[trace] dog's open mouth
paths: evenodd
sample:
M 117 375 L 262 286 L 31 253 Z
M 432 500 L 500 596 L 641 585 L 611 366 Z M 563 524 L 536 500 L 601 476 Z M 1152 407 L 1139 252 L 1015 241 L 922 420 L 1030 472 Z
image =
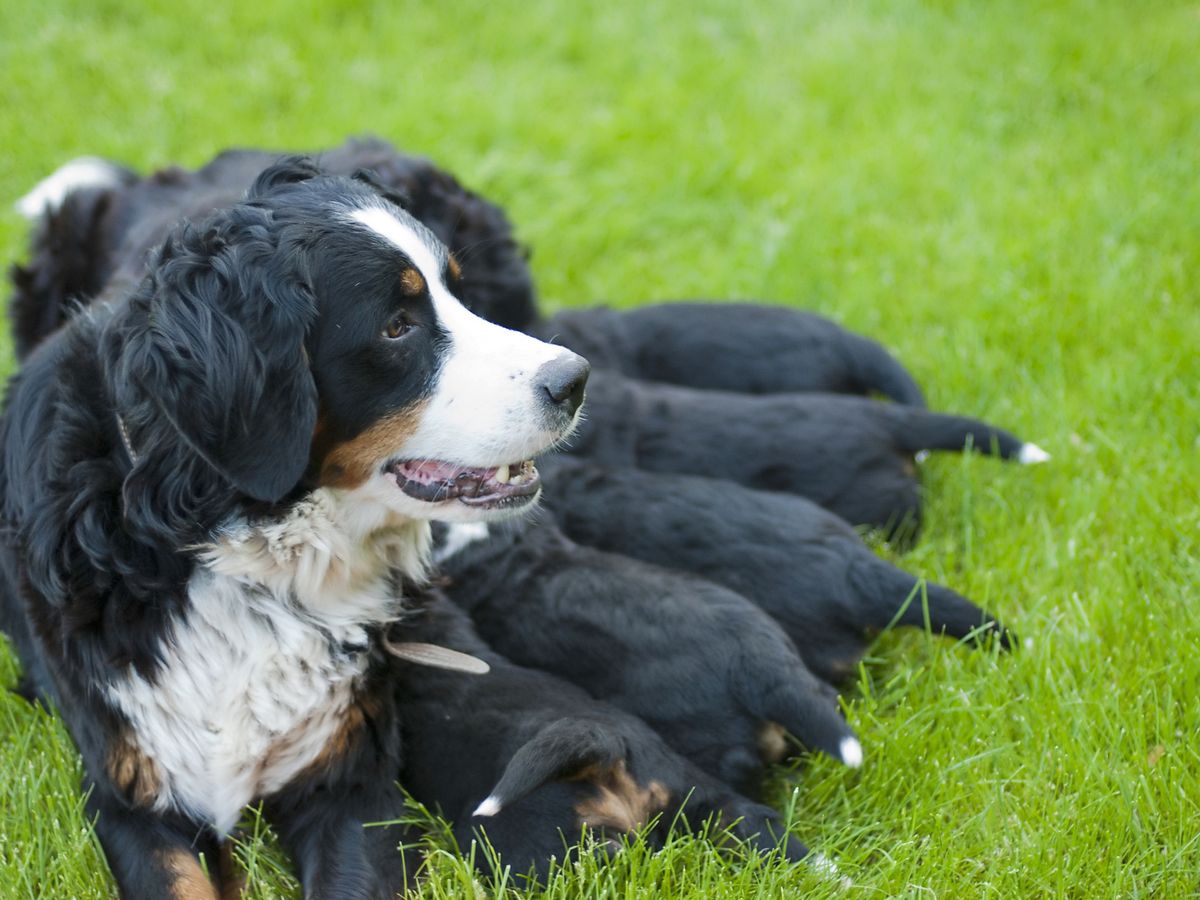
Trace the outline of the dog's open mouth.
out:
M 427 502 L 441 502 L 457 500 L 466 505 L 478 508 L 498 508 L 520 506 L 532 501 L 540 491 L 541 478 L 532 460 L 488 468 L 468 467 L 435 460 L 400 461 L 389 466 L 387 471 L 395 477 L 398 487 L 408 496 Z

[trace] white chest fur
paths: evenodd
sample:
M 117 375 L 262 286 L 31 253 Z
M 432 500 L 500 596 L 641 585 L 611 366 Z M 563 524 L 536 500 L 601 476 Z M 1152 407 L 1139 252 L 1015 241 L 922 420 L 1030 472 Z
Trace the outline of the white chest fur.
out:
M 188 610 L 167 635 L 163 666 L 150 681 L 130 671 L 111 688 L 110 698 L 130 722 L 139 749 L 155 763 L 163 781 L 155 805 L 179 809 L 227 833 L 246 804 L 280 789 L 319 757 L 339 728 L 366 666 L 368 628 L 398 617 L 401 603 L 391 573 L 418 574 L 427 548 L 428 526 L 409 522 L 383 527 L 350 514 L 341 494 L 321 489 L 297 506 L 286 518 L 259 525 L 237 523 L 206 551 L 188 586 Z

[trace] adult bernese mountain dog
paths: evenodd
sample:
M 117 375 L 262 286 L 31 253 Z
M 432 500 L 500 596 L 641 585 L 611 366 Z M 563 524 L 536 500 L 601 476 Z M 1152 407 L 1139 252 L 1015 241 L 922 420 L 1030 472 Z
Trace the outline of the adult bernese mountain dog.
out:
M 460 265 L 431 231 L 366 179 L 330 174 L 308 159 L 293 156 L 263 171 L 242 201 L 175 227 L 149 258 L 114 262 L 143 273 L 108 290 L 35 348 L 11 385 L 0 426 L 0 502 L 5 538 L 0 554 L 0 625 L 11 636 L 24 667 L 27 691 L 60 710 L 83 756 L 98 834 L 123 897 L 216 897 L 200 854 L 210 863 L 246 804 L 259 800 L 296 862 L 307 897 L 393 896 L 406 882 L 395 830 L 362 824 L 396 819 L 404 805 L 394 782 L 401 769 L 401 739 L 387 652 L 388 628 L 403 617 L 405 585 L 423 578 L 432 521 L 489 521 L 529 508 L 541 492 L 532 458 L 572 432 L 582 402 L 589 364 L 574 353 L 489 323 L 459 303 Z

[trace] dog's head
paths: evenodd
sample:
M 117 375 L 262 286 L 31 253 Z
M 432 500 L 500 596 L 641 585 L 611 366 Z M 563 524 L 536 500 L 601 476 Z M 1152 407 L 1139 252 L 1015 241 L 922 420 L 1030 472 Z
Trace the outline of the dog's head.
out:
M 303 488 L 327 487 L 348 492 L 407 518 L 459 521 L 493 518 L 531 505 L 540 493 L 540 478 L 530 459 L 570 434 L 578 416 L 588 372 L 587 361 L 566 350 L 486 322 L 465 309 L 454 296 L 459 264 L 426 228 L 364 180 L 328 176 L 304 158 L 291 158 L 263 172 L 243 202 L 198 226 L 178 229 L 151 263 L 149 275 L 110 334 L 107 361 L 118 416 L 136 461 L 131 478 L 182 478 L 180 467 L 201 480 L 217 479 L 253 502 L 278 503 Z

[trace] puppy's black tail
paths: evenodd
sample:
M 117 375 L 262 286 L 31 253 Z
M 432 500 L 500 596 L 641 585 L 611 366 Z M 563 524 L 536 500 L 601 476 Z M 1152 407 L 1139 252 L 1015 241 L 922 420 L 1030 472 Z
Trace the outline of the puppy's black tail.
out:
M 626 746 L 620 737 L 607 731 L 597 722 L 585 719 L 564 718 L 552 722 L 515 752 L 495 786 L 473 812 L 474 816 L 490 817 L 548 781 L 575 775 L 588 766 L 610 767 L 625 758 Z
M 836 696 L 801 664 L 782 674 L 781 682 L 749 699 L 747 706 L 760 718 L 778 725 L 808 748 L 819 750 L 853 768 L 859 767 L 863 760 L 863 748 L 856 735 L 842 716 L 837 705 Z
M 851 569 L 850 577 L 858 592 L 858 601 L 864 625 L 872 629 L 883 629 L 893 625 L 904 625 L 922 628 L 928 625 L 930 631 L 959 639 L 970 637 L 978 644 L 989 634 L 995 635 L 1004 649 L 1014 649 L 1018 643 L 1018 637 L 994 617 L 954 590 L 934 582 L 926 582 L 876 557 L 868 557 Z
M 16 204 L 18 210 L 34 224 L 29 265 L 14 265 L 9 272 L 15 289 L 9 307 L 18 360 L 23 360 L 40 342 L 64 323 L 76 306 L 96 296 L 107 274 L 102 257 L 103 241 L 98 229 L 116 191 L 137 181 L 138 175 L 114 163 L 94 158 L 81 158 L 68 163 L 40 182 Z
M 845 332 L 845 344 L 853 370 L 864 391 L 877 392 L 901 404 L 922 408 L 926 405 L 922 390 L 905 367 L 878 342 L 852 332 Z
M 1025 442 L 1009 432 L 974 418 L 915 409 L 898 408 L 888 409 L 893 425 L 893 433 L 899 449 L 911 453 L 927 450 L 961 451 L 970 446 L 983 453 L 1017 461 L 1023 464 L 1035 464 L 1050 460 L 1049 455 L 1036 444 Z

